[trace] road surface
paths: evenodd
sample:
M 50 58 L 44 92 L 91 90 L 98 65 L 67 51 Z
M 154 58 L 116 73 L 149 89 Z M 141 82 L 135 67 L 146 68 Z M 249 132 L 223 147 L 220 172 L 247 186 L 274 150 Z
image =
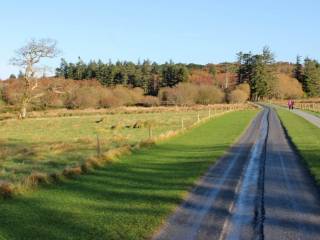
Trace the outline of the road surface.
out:
M 320 198 L 319 193 L 314 183 L 288 142 L 286 136 L 275 111 L 269 107 L 264 107 L 241 138 L 219 162 L 211 167 L 207 173 L 198 181 L 195 187 L 180 207 L 169 218 L 162 228 L 154 235 L 153 239 L 160 240 L 168 239 L 181 240 L 198 240 L 216 239 L 220 240 L 255 239 L 302 239 L 307 240 L 320 239 Z

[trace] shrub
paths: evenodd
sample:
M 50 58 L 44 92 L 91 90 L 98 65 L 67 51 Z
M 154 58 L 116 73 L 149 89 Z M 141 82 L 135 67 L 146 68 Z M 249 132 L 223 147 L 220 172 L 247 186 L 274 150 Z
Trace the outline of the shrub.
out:
M 248 100 L 248 96 L 247 93 L 239 89 L 236 89 L 232 91 L 228 96 L 228 101 L 231 103 L 243 103 L 247 101 Z
M 221 103 L 223 102 L 225 97 L 223 91 L 220 89 L 214 86 L 199 85 L 196 99 L 196 103 L 205 105 L 210 104 Z
M 69 93 L 67 98 L 65 104 L 67 108 L 78 108 L 82 109 L 91 107 L 96 108 L 99 106 L 100 96 L 99 92 L 95 88 L 87 86 L 85 87 L 80 87 L 73 90 L 73 92 Z
M 181 105 L 191 105 L 195 104 L 197 93 L 197 88 L 198 90 L 199 86 L 193 84 L 187 83 L 179 83 L 175 89 L 176 99 L 176 104 Z
M 276 97 L 282 99 L 294 98 L 293 99 L 299 98 L 304 96 L 304 92 L 303 92 L 301 84 L 299 83 L 297 79 L 291 77 L 283 74 L 279 74 L 278 76 L 278 80 L 276 85 L 275 96 Z
M 161 105 L 175 105 L 176 103 L 176 95 L 175 90 L 174 88 L 166 87 L 165 88 L 161 88 L 159 92 L 159 98 Z
M 13 105 L 19 104 L 20 100 L 22 96 L 22 90 L 23 86 L 21 81 L 17 80 L 8 80 L 3 84 L 2 95 L 3 100 L 7 103 Z
M 130 106 L 134 105 L 138 102 L 143 98 L 143 90 L 138 88 L 130 89 L 126 87 L 119 85 L 112 89 L 113 93 L 117 100 L 120 106 L 126 105 L 124 106 Z
M 159 99 L 157 97 L 151 96 L 144 96 L 138 103 L 137 105 L 146 107 L 150 107 L 159 106 L 160 104 Z
M 112 90 L 108 89 L 103 89 L 100 91 L 100 95 L 99 106 L 103 108 L 107 108 L 116 107 L 120 106 L 121 103 L 119 102 L 117 97 L 113 94 Z
M 250 85 L 247 83 L 244 83 L 240 84 L 235 88 L 242 91 L 245 93 L 246 93 L 247 97 L 247 99 L 249 99 L 251 91 L 250 90 Z

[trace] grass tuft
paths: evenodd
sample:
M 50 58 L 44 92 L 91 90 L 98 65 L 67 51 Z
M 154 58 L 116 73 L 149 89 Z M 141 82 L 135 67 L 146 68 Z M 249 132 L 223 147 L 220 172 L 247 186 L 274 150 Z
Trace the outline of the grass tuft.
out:
M 62 174 L 66 177 L 69 178 L 75 178 L 73 177 L 78 176 L 82 174 L 82 168 L 79 166 L 75 167 L 68 167 L 64 169 Z
M 24 185 L 28 187 L 34 187 L 39 185 L 40 184 L 48 184 L 49 182 L 49 178 L 48 174 L 39 172 L 32 172 L 29 176 L 25 178 L 23 186 Z
M 14 191 L 13 185 L 9 183 L 5 182 L 1 183 L 0 184 L 0 195 L 5 199 L 7 199 L 12 198 Z

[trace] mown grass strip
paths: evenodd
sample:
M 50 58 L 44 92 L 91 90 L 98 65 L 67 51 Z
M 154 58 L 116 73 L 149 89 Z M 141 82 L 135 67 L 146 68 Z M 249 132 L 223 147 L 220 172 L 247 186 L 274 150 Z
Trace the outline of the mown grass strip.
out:
M 258 111 L 252 110 L 238 112 L 233 112 L 212 120 L 183 134 L 158 144 L 148 149 L 141 149 L 111 165 L 94 171 L 92 173 L 56 186 L 47 186 L 42 189 L 8 201 L 0 201 L 0 237 L 7 239 L 107 239 L 143 239 L 148 238 L 178 204 L 199 176 L 222 155 L 241 133 Z
M 281 109 L 277 109 L 278 114 L 292 141 L 310 170 L 311 173 L 315 178 L 318 184 L 320 185 L 320 129 L 301 117 L 288 111 Z

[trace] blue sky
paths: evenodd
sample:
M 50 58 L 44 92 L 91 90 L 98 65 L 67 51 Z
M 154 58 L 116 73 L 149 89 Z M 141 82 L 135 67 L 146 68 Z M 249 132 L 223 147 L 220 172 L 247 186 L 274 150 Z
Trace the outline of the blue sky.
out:
M 169 0 L 153 1 L 147 0 L 123 1 L 93 0 L 88 1 L 74 0 L 60 0 L 50 1 L 30 0 L 26 1 L 10 0 L 1 2 L 0 15 L 1 36 L 0 41 L 0 78 L 6 78 L 11 72 L 15 73 L 19 70 L 8 65 L 9 60 L 13 55 L 15 50 L 24 44 L 30 38 L 53 38 L 57 40 L 62 51 L 62 56 L 68 61 L 76 61 L 79 55 L 86 61 L 91 59 L 114 60 L 128 60 L 135 61 L 147 58 L 154 61 L 163 62 L 171 59 L 176 62 L 213 63 L 235 60 L 235 54 L 240 51 L 259 51 L 267 44 L 275 53 L 277 60 L 294 61 L 297 54 L 319 59 L 320 49 L 320 33 L 319 29 L 320 17 L 320 0 L 280 0 L 276 1 L 268 0 L 199 0 L 195 1 Z M 55 67 L 60 63 L 60 57 L 45 64 Z

